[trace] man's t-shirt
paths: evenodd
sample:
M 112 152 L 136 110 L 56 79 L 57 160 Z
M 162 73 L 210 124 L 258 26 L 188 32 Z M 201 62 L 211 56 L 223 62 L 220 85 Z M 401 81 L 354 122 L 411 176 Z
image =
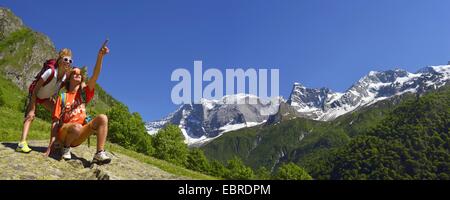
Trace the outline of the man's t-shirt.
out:
M 51 97 L 56 94 L 59 90 L 61 86 L 61 84 L 65 81 L 66 77 L 65 73 L 63 77 L 60 81 L 57 81 L 58 70 L 56 69 L 55 68 L 54 76 L 52 80 L 47 84 L 42 86 L 36 94 L 37 98 L 42 99 L 46 99 Z M 52 73 L 52 69 L 47 69 L 41 76 L 41 77 L 44 81 L 45 82 L 50 77 Z
M 65 111 L 62 117 L 62 123 L 74 123 L 83 124 L 86 117 L 86 110 L 85 105 L 82 100 L 81 92 L 65 92 Z M 52 116 L 53 120 L 59 120 L 61 116 L 61 102 L 62 104 L 61 96 L 59 96 L 56 102 L 54 110 Z M 86 103 L 90 102 L 94 95 L 94 89 L 90 90 L 88 86 L 83 88 L 86 95 Z

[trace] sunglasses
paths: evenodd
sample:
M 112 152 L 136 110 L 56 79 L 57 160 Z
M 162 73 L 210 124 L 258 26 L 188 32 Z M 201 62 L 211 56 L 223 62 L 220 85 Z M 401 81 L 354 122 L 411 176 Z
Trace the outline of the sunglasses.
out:
M 71 65 L 73 61 L 71 60 L 73 59 L 65 58 L 64 59 L 65 62 L 69 62 Z

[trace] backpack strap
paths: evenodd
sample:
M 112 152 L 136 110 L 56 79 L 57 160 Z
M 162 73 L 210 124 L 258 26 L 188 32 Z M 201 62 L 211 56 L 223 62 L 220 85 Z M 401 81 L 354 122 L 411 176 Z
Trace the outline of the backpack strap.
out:
M 28 89 L 29 93 L 32 93 L 37 83 L 46 70 L 51 69 L 51 76 L 46 80 L 42 86 L 44 86 L 48 84 L 54 77 L 55 70 L 57 67 L 57 63 L 55 59 L 49 59 L 51 60 L 47 60 L 43 65 L 43 66 L 30 85 Z
M 85 89 L 81 89 L 80 94 L 80 98 L 81 96 L 82 103 L 84 103 L 86 107 L 86 112 L 87 112 L 87 97 Z M 92 116 L 88 114 L 89 113 L 86 113 L 86 117 L 84 123 L 85 124 L 89 123 L 92 119 Z
M 87 98 L 85 88 L 88 87 L 87 85 L 86 87 L 81 89 L 80 94 L 81 100 L 82 98 L 82 103 L 88 104 L 87 103 Z
M 43 84 L 42 86 L 43 86 L 47 85 L 51 80 L 52 82 L 52 80 L 54 77 L 55 73 L 55 69 L 51 67 L 48 69 L 51 69 L 51 73 L 49 77 L 47 79 Z
M 61 102 L 61 111 L 59 121 L 59 125 L 63 125 L 62 124 L 61 122 L 63 121 L 62 117 L 63 118 L 65 112 L 66 104 L 65 106 L 66 102 L 66 94 L 65 92 L 61 92 L 60 94 Z
M 57 64 L 56 60 L 52 59 L 49 60 L 44 63 L 44 65 L 43 69 L 48 70 L 46 69 L 51 69 L 51 74 L 44 83 L 43 86 L 47 85 L 54 77 L 54 76 L 56 72 L 55 72 L 57 68 Z M 40 74 L 41 76 L 45 71 Z
M 65 92 L 61 92 L 60 94 L 61 102 L 61 109 L 60 120 L 61 120 L 64 114 L 66 106 L 66 94 Z M 80 94 L 81 100 L 82 98 L 82 103 L 87 104 L 87 100 L 86 93 L 84 90 L 85 89 L 81 89 Z M 89 123 L 92 119 L 92 117 L 86 113 L 86 117 L 84 123 L 85 124 Z
M 61 106 L 65 108 L 66 100 L 66 93 L 65 92 L 61 92 Z

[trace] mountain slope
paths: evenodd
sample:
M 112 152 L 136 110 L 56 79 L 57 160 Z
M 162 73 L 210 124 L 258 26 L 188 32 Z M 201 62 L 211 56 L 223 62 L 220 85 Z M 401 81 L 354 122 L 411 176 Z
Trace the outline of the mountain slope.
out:
M 19 87 L 12 82 L 1 75 L 0 76 L 0 90 L 2 94 L 0 98 L 4 103 L 0 108 L 0 141 L 17 141 L 20 139 L 20 135 L 22 131 L 24 114 L 23 109 L 24 105 L 22 100 L 25 99 L 26 95 L 24 91 L 21 91 Z M 29 136 L 30 139 L 47 139 L 49 136 L 50 124 L 47 120 L 46 122 L 41 115 L 41 114 L 45 112 L 41 112 L 43 108 L 37 111 L 37 117 L 33 123 Z
M 31 30 L 22 23 L 21 19 L 16 16 L 8 9 L 4 8 L 0 8 L 0 38 L 1 36 L 0 45 L 0 68 L 4 75 L 22 89 L 26 89 L 33 79 L 35 74 L 40 70 L 45 60 L 56 57 L 57 53 L 53 44 L 48 37 L 42 34 Z
M 421 180 L 428 179 L 450 179 L 450 148 L 449 144 L 450 138 L 450 87 L 447 86 L 436 92 L 431 92 L 417 99 L 408 100 L 403 102 L 383 119 L 375 128 L 367 131 L 367 134 L 358 136 L 349 143 L 329 153 L 327 157 L 322 157 L 320 162 L 310 162 L 308 167 L 313 176 L 323 179 L 417 179 Z
M 377 102 L 371 105 L 347 114 L 341 116 L 332 121 L 320 121 L 298 117 L 291 117 L 285 118 L 276 123 L 268 123 L 255 127 L 242 129 L 227 133 L 201 147 L 209 159 L 216 159 L 222 161 L 226 161 L 236 154 L 247 164 L 256 169 L 261 166 L 274 170 L 278 167 L 280 163 L 291 161 L 299 163 L 314 162 L 319 162 L 316 158 L 320 159 L 320 157 L 325 156 L 330 150 L 341 147 L 351 141 L 354 136 L 364 134 L 370 129 L 375 127 L 390 112 L 401 102 L 407 100 L 416 98 L 414 94 L 408 93 Z M 284 112 L 282 107 L 279 112 Z

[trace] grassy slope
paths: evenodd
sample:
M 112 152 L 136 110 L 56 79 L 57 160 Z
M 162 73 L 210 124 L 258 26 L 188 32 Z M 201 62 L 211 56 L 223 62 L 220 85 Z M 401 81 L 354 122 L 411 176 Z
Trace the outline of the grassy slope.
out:
M 197 172 L 169 163 L 169 162 L 152 157 L 126 149 L 118 145 L 108 143 L 108 147 L 109 151 L 113 152 L 117 152 L 131 157 L 136 159 L 142 162 L 150 164 L 155 166 L 159 168 L 172 174 L 183 176 L 190 177 L 194 179 L 205 180 L 217 180 L 217 178 L 215 177 L 210 176 Z
M 2 76 L 0 76 L 0 89 L 3 93 L 3 97 L 5 101 L 5 105 L 0 107 L 0 141 L 19 141 L 22 130 L 23 115 L 22 111 L 23 105 L 21 99 L 25 98 L 25 92 L 21 91 L 18 87 L 8 80 L 7 80 Z M 37 118 L 32 125 L 31 130 L 29 134 L 29 139 L 46 139 L 49 137 L 50 123 Z
M 19 68 L 19 67 L 23 66 L 24 62 L 24 58 L 28 57 L 33 46 L 36 42 L 37 38 L 31 30 L 27 28 L 24 28 L 14 32 L 2 41 L 0 43 L 0 51 L 6 55 L 0 60 L 0 65 L 4 65 L 7 64 L 11 66 Z M 20 46 L 16 49 L 13 49 L 16 45 Z M 9 52 L 14 52 L 13 54 Z

